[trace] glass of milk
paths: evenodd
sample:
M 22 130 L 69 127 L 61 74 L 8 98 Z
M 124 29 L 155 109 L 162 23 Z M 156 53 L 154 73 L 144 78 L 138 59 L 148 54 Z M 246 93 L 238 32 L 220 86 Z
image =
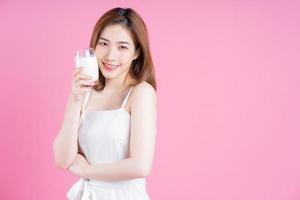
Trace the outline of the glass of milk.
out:
M 96 56 L 95 55 L 94 50 L 91 48 L 84 48 L 82 49 L 78 49 L 75 53 L 75 59 L 74 57 L 75 62 L 75 66 L 76 68 L 81 67 L 83 67 L 82 73 L 83 73 L 92 77 L 91 81 L 97 81 L 99 77 L 98 65 Z

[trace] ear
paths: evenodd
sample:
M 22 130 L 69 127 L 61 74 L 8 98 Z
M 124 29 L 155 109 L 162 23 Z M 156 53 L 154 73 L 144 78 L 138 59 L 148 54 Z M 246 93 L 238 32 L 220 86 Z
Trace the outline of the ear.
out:
M 140 48 L 137 48 L 134 53 L 133 60 L 137 59 L 139 57 L 140 53 Z

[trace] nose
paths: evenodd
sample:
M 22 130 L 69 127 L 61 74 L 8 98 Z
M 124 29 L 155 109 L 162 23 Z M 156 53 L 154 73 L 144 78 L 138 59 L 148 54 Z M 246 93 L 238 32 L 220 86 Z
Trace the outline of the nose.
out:
M 117 51 L 113 49 L 115 48 L 109 48 L 107 52 L 106 59 L 109 61 L 115 61 L 117 56 Z

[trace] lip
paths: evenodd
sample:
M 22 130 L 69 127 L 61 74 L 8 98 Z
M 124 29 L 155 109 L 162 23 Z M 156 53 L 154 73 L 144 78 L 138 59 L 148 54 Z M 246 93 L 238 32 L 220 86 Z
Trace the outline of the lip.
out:
M 104 69 L 108 71 L 112 71 L 118 68 L 119 67 L 121 66 L 119 65 L 114 65 L 102 62 Z

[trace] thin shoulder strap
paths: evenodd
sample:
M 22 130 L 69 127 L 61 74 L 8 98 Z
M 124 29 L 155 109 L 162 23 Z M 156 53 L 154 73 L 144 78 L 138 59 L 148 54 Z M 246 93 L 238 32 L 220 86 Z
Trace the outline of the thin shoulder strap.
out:
M 90 98 L 92 91 L 92 89 L 90 89 L 85 96 L 84 99 L 81 109 L 80 122 L 81 123 L 85 110 L 85 108 L 89 98 Z
M 84 111 L 89 98 L 90 98 L 92 91 L 92 89 L 90 89 L 85 96 L 82 107 L 82 109 L 80 110 Z
M 122 104 L 122 108 L 125 106 L 128 100 L 128 98 L 131 92 L 133 87 L 132 86 L 129 90 L 129 91 L 126 96 Z

